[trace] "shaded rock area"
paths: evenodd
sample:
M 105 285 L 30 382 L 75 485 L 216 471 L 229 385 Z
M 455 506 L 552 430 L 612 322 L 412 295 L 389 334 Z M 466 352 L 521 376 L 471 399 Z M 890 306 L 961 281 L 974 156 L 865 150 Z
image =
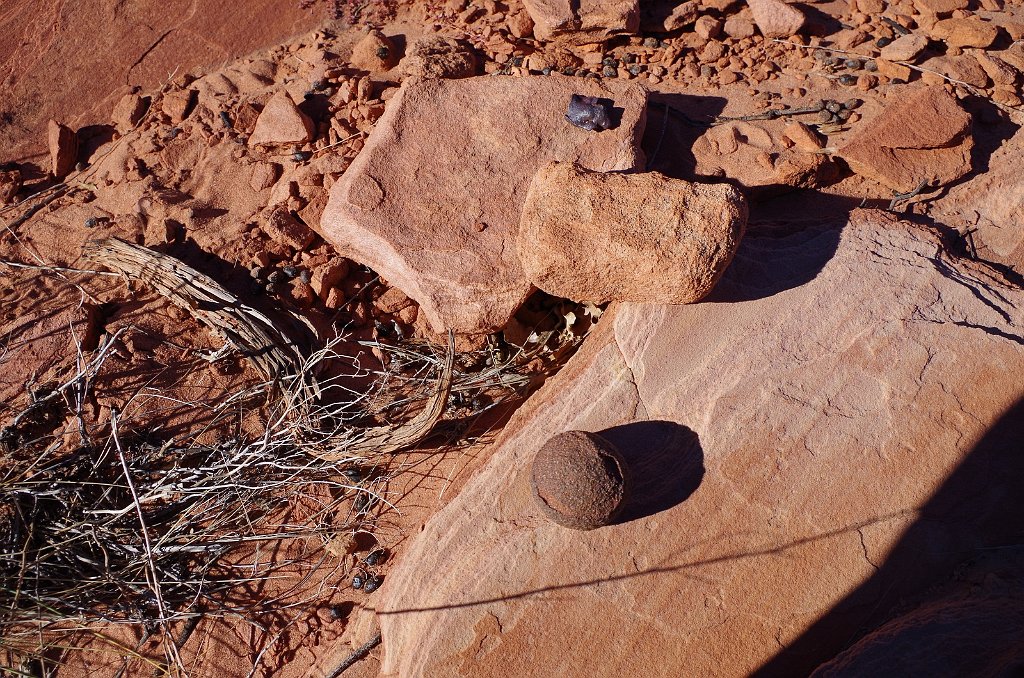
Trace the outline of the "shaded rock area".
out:
M 1009 411 L 1024 395 L 1017 375 L 1024 366 L 1024 291 L 1008 286 L 985 265 L 949 258 L 934 234 L 878 211 L 856 211 L 843 229 L 806 231 L 783 238 L 747 236 L 733 265 L 708 303 L 685 306 L 620 305 L 568 366 L 513 417 L 487 464 L 448 507 L 434 516 L 392 573 L 378 610 L 385 641 L 384 675 L 530 675 L 538 671 L 565 676 L 674 675 L 802 675 L 836 655 L 856 637 L 883 622 L 897 603 L 919 597 L 976 549 L 1017 537 L 1024 520 L 1018 501 L 1021 419 Z M 529 468 L 534 450 L 552 434 L 569 429 L 596 431 L 623 424 L 618 449 L 648 444 L 637 428 L 647 420 L 668 420 L 691 428 L 698 443 L 676 444 L 665 455 L 673 461 L 648 473 L 669 485 L 692 490 L 632 520 L 586 533 L 568 533 L 542 519 L 530 495 Z M 568 652 L 566 648 L 596 637 L 608 643 L 602 652 Z M 633 491 L 655 493 L 641 472 Z
M 875 120 L 868 123 L 839 151 L 839 155 L 858 173 L 899 191 L 906 192 L 915 190 L 923 182 L 932 185 L 946 184 L 962 177 L 971 170 L 971 151 L 973 139 L 970 133 L 972 118 L 958 103 L 956 99 L 942 88 L 921 87 L 894 104 Z
M 502 328 L 532 289 L 514 249 L 519 216 L 531 180 L 538 168 L 551 161 L 575 162 L 589 169 L 603 171 L 634 169 L 644 166 L 639 141 L 646 119 L 646 89 L 636 85 L 552 77 L 532 79 L 479 78 L 406 84 L 393 99 L 357 159 L 332 189 L 321 223 L 321 234 L 343 255 L 371 267 L 417 302 L 435 332 L 453 328 L 468 334 L 483 334 Z M 617 127 L 599 132 L 579 129 L 564 118 L 572 93 L 611 99 Z
M 697 184 L 669 178 L 654 172 L 635 174 L 589 172 L 569 163 L 556 163 L 543 167 L 533 179 L 526 198 L 516 245 L 527 278 L 540 289 L 555 296 L 589 302 L 628 301 L 675 304 L 692 303 L 708 295 L 734 256 L 747 223 L 747 204 L 740 191 L 726 184 Z

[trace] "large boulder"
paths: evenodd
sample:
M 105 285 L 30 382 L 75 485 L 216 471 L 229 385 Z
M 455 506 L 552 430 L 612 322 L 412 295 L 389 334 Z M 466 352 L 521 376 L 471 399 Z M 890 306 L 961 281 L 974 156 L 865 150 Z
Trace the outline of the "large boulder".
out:
M 1021 494 L 1024 383 L 1024 291 L 1007 285 L 988 266 L 947 256 L 936 234 L 880 211 L 855 211 L 845 227 L 768 238 L 749 234 L 710 303 L 676 306 L 624 304 L 609 312 L 575 358 L 513 416 L 484 466 L 451 503 L 429 520 L 390 575 L 377 606 L 385 644 L 383 675 L 566 676 L 737 675 L 804 675 L 890 616 L 898 602 L 911 603 L 977 549 L 1018 541 L 1024 522 Z M 631 460 L 632 496 L 645 502 L 626 508 L 626 520 L 588 532 L 571 532 L 545 521 L 531 496 L 529 468 L 535 449 L 551 435 L 566 430 L 598 431 Z M 693 432 L 668 445 L 657 442 L 688 426 Z
M 709 293 L 734 256 L 746 225 L 748 210 L 741 192 L 728 184 L 699 184 L 670 178 L 655 172 L 631 174 L 591 172 L 569 163 L 553 163 L 542 168 L 532 181 L 522 213 L 517 248 L 528 280 L 551 295 L 601 304 L 612 300 L 678 304 L 696 302 Z
M 637 169 L 645 163 L 638 143 L 644 127 L 647 92 L 639 85 L 620 82 L 606 83 L 555 76 L 547 78 L 504 78 L 486 77 L 406 83 L 389 105 L 361 152 L 333 189 L 321 222 L 322 235 L 344 256 L 370 266 L 415 301 L 436 332 L 450 328 L 469 334 L 490 333 L 504 326 L 532 289 L 514 249 L 520 214 L 530 182 L 539 168 L 552 161 L 575 162 L 588 169 L 603 171 Z M 597 132 L 575 127 L 564 118 L 572 93 L 611 99 L 619 118 L 615 128 Z

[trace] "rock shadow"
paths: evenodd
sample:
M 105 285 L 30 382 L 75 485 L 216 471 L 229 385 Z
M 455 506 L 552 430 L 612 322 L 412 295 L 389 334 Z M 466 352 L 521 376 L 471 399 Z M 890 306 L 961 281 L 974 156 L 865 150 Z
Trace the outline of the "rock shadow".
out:
M 994 554 L 1019 544 L 1024 534 L 1024 420 L 1024 398 L 1003 414 L 920 510 L 917 518 L 871 576 L 753 674 L 759 677 L 806 675 L 883 624 L 901 611 L 937 600 L 942 584 L 951 580 L 959 567 L 984 554 Z M 956 625 L 946 627 L 948 643 L 956 647 L 959 632 Z M 934 675 L 927 668 L 903 665 L 902 669 L 917 675 Z
M 631 494 L 616 523 L 621 524 L 662 512 L 686 500 L 700 485 L 705 471 L 703 451 L 696 433 L 687 427 L 672 422 L 655 420 L 635 422 L 603 430 L 598 433 L 618 448 L 624 459 L 632 482 Z

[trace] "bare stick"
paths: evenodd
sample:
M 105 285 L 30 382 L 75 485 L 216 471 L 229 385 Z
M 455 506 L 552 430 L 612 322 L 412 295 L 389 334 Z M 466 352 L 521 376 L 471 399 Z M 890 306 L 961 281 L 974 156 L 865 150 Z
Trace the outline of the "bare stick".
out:
M 363 645 L 358 648 L 331 672 L 324 677 L 327 678 L 337 678 L 349 668 L 359 661 L 366 657 L 371 651 L 381 643 L 382 639 L 381 633 L 379 631 L 373 638 Z

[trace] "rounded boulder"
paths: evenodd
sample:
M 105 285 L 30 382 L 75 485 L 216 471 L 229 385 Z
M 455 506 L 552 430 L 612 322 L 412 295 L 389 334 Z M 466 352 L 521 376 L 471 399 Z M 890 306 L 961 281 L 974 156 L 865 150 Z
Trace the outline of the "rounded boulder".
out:
M 627 498 L 629 486 L 628 470 L 622 456 L 612 444 L 597 434 L 581 431 L 569 431 L 554 436 L 547 441 L 537 453 L 531 470 L 531 484 L 534 497 L 546 517 L 560 525 L 579 530 L 588 530 L 611 524 L 619 514 Z

